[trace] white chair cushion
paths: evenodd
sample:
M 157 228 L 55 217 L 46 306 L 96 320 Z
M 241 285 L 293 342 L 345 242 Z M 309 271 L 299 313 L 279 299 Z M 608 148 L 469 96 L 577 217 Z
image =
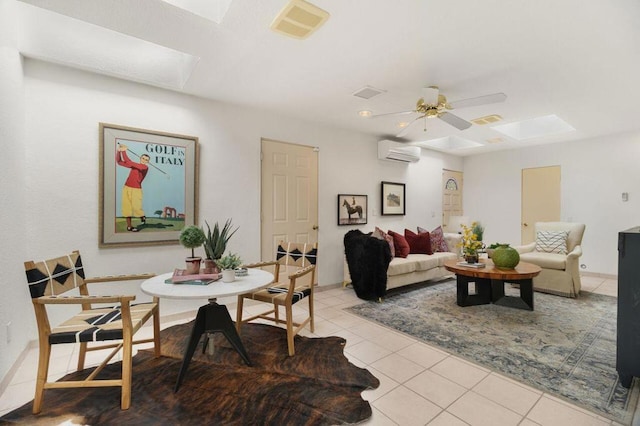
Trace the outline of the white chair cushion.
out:
M 565 270 L 566 268 L 566 260 L 567 256 L 562 254 L 555 253 L 533 252 L 526 253 L 520 253 L 520 260 L 526 262 L 534 264 L 539 266 L 544 269 Z

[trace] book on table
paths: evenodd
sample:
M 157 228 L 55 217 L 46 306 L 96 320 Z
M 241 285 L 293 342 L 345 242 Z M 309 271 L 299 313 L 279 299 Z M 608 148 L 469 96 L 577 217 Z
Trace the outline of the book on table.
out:
M 470 263 L 466 262 L 462 261 L 464 262 L 459 262 L 458 261 L 457 266 L 459 266 L 474 268 L 482 268 L 486 267 L 486 264 L 484 263 Z
M 180 269 L 176 268 L 171 278 L 165 280 L 165 283 L 174 284 L 206 285 L 219 279 L 221 274 L 206 274 L 202 273 L 196 274 L 187 274 L 185 269 Z

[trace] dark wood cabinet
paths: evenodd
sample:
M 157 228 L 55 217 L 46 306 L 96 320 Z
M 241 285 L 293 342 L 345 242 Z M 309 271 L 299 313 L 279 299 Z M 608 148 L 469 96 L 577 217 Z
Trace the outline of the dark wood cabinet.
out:
M 618 244 L 619 259 L 618 264 L 618 296 L 616 368 L 622 385 L 628 388 L 631 384 L 633 377 L 640 377 L 640 227 L 635 227 L 619 233 Z

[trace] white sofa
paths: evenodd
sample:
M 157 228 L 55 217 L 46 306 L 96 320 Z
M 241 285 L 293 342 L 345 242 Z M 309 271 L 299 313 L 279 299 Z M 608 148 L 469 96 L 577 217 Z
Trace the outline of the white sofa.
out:
M 395 288 L 407 285 L 441 278 L 453 275 L 443 267 L 445 260 L 456 259 L 458 251 L 457 245 L 461 240 L 462 235 L 453 233 L 445 233 L 444 236 L 450 251 L 448 252 L 437 252 L 431 255 L 423 254 L 409 254 L 406 258 L 394 257 L 391 261 L 387 270 L 387 289 Z M 347 285 L 351 283 L 351 279 L 345 257 L 344 268 L 344 276 L 343 285 Z

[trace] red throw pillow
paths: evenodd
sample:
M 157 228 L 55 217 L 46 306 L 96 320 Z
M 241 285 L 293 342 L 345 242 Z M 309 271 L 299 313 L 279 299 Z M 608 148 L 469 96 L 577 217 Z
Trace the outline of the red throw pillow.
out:
M 388 234 L 392 236 L 394 241 L 395 252 L 395 256 L 398 257 L 406 258 L 410 252 L 410 247 L 406 239 L 402 235 L 389 230 Z
M 430 255 L 433 254 L 429 232 L 417 234 L 411 231 L 412 230 L 405 229 L 405 234 L 404 236 L 410 247 L 410 254 L 426 254 Z

